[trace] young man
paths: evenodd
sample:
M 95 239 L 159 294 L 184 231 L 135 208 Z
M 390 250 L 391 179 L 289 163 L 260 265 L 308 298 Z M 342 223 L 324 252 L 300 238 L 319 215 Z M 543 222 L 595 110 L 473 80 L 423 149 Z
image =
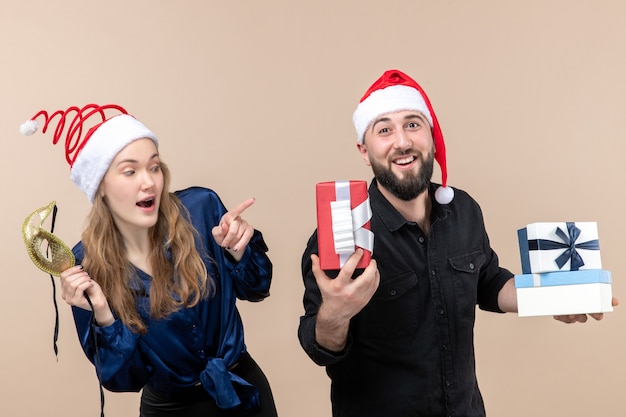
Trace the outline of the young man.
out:
M 333 417 L 485 416 L 485 409 L 476 379 L 473 334 L 476 304 L 483 310 L 498 312 L 516 312 L 517 302 L 512 273 L 499 266 L 498 257 L 490 246 L 479 205 L 464 191 L 446 186 L 447 178 L 444 140 L 430 101 L 420 86 L 407 75 L 396 69 L 384 73 L 368 90 L 359 103 L 353 118 L 357 133 L 357 148 L 375 176 L 368 190 L 372 212 L 371 227 L 375 237 L 372 261 L 364 270 L 354 270 L 363 253 L 359 248 L 339 271 L 322 271 L 319 265 L 317 231 L 311 237 L 302 258 L 302 270 L 305 286 L 304 304 L 305 313 L 301 318 L 299 333 L 301 345 L 314 362 L 325 367 L 332 381 L 331 394 Z M 442 169 L 442 186 L 431 182 L 435 159 Z M 556 317 L 565 322 L 586 321 L 587 315 Z

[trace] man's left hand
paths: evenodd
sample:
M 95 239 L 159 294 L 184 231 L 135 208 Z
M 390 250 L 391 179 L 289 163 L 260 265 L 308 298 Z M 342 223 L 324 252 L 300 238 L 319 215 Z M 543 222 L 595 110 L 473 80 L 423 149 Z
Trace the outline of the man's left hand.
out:
M 587 321 L 589 316 L 596 320 L 602 320 L 605 314 L 601 313 L 592 313 L 590 314 L 582 314 L 566 315 L 562 315 L 554 316 L 554 319 L 566 323 L 583 323 Z M 613 296 L 612 301 L 612 306 L 616 307 L 619 303 L 619 300 Z

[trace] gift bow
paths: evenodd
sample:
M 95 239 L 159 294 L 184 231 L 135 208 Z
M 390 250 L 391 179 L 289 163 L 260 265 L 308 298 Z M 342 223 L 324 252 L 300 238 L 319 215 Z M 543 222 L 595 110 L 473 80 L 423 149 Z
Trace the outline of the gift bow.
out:
M 575 226 L 575 222 L 566 222 L 567 230 L 567 234 L 562 228 L 557 227 L 555 234 L 564 241 L 562 242 L 553 241 L 545 239 L 538 239 L 529 241 L 529 250 L 536 250 L 541 249 L 545 250 L 562 249 L 566 249 L 554 260 L 560 270 L 566 264 L 568 260 L 571 260 L 570 266 L 570 270 L 576 271 L 585 264 L 577 249 L 599 250 L 599 243 L 598 239 L 591 240 L 586 242 L 576 243 L 576 240 L 580 237 L 581 230 Z
M 350 183 L 347 181 L 337 181 L 335 184 L 336 200 L 330 203 L 334 246 L 335 248 L 335 253 L 339 255 L 341 267 L 355 250 L 356 246 L 360 247 L 371 252 L 373 248 L 374 233 L 364 227 L 368 223 L 372 216 L 371 208 L 369 202 L 369 196 L 352 210 L 351 206 Z

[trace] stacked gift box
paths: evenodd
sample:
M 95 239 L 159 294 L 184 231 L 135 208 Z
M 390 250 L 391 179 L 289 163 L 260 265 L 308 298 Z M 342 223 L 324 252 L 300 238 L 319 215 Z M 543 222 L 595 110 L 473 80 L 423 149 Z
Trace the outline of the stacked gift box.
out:
M 596 222 L 544 222 L 530 224 L 518 231 L 518 236 L 523 275 L 515 275 L 515 285 L 517 293 L 519 316 L 534 316 L 596 313 L 613 311 L 612 307 L 611 272 L 602 269 L 597 226 Z

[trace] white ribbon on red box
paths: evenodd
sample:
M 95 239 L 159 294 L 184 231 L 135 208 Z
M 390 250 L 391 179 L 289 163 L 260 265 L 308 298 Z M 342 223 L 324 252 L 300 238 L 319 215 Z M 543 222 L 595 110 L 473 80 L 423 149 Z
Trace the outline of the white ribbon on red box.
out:
M 349 181 L 337 181 L 335 184 L 336 200 L 331 203 L 331 212 L 333 236 L 335 251 L 340 257 L 340 264 L 342 267 L 351 254 L 354 253 L 356 245 L 372 253 L 373 249 L 374 233 L 363 226 L 368 223 L 372 216 L 371 208 L 369 202 L 369 197 L 353 209 L 350 209 L 351 204 L 350 187 Z

